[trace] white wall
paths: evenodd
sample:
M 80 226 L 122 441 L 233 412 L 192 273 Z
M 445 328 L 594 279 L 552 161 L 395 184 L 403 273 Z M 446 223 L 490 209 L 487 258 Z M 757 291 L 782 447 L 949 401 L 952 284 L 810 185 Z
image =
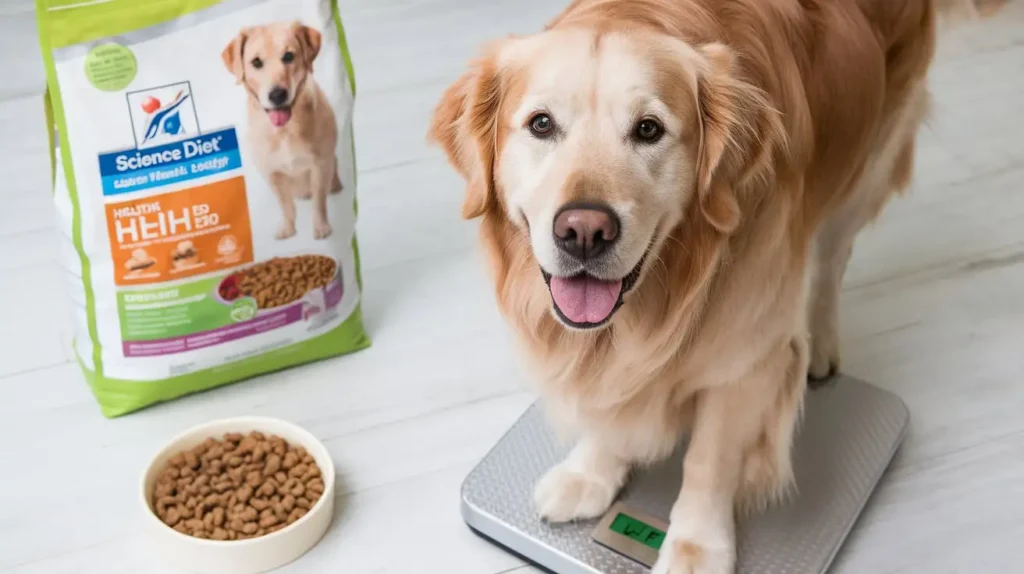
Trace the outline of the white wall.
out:
M 0 0 L 0 52 L 3 56 L 5 71 L 0 82 L 0 100 L 8 98 L 42 92 L 45 84 L 45 76 L 38 42 L 33 0 Z

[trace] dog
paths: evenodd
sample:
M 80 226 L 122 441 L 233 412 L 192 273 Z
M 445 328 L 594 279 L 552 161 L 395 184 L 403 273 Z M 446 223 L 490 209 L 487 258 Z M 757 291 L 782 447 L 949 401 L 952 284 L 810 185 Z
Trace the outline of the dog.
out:
M 313 199 L 313 237 L 323 240 L 333 232 L 327 215 L 327 195 L 342 191 L 336 158 L 337 124 L 334 112 L 326 96 L 313 77 L 313 63 L 320 51 L 322 35 L 315 29 L 297 22 L 280 22 L 267 25 L 243 28 L 223 50 L 221 56 L 224 64 L 233 75 L 238 85 L 244 86 L 248 94 L 247 115 L 248 129 L 247 140 L 258 167 L 279 201 L 283 217 L 275 235 L 280 241 L 296 235 L 296 199 Z
M 609 508 L 632 468 L 667 458 L 684 434 L 689 436 L 682 483 L 654 574 L 726 574 L 735 568 L 735 517 L 783 499 L 794 485 L 790 448 L 809 381 L 825 381 L 839 370 L 836 306 L 855 236 L 910 184 L 916 134 L 930 107 L 925 81 L 937 43 L 936 9 L 931 0 L 575 0 L 540 33 L 497 40 L 442 94 L 428 134 L 467 183 L 461 215 L 480 219 L 480 239 L 490 264 L 499 308 L 516 333 L 551 421 L 578 440 L 568 456 L 538 481 L 533 498 L 540 517 L 553 523 L 599 517 Z

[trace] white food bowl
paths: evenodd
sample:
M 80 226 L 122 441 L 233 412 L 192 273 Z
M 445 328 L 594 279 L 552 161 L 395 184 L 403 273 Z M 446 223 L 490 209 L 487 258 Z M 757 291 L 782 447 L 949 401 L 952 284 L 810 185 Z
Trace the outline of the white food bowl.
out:
M 201 574 L 257 574 L 282 566 L 300 557 L 320 540 L 330 525 L 334 506 L 335 472 L 332 460 L 325 446 L 305 429 L 282 420 L 263 417 L 239 417 L 214 421 L 191 428 L 171 440 L 150 462 L 142 478 L 140 495 L 144 513 L 144 529 L 153 549 L 161 554 L 164 559 L 179 567 Z M 320 498 L 305 516 L 285 528 L 260 537 L 236 541 L 217 541 L 192 537 L 174 530 L 160 520 L 153 509 L 152 496 L 159 473 L 171 457 L 180 452 L 195 447 L 210 437 L 220 440 L 226 432 L 247 434 L 252 431 L 279 436 L 290 444 L 303 447 L 315 460 L 321 471 L 325 489 Z

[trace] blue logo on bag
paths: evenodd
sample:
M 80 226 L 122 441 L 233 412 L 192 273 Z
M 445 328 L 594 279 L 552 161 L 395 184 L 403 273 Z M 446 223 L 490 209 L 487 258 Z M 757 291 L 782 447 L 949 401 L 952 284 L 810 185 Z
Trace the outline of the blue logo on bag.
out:
M 98 159 L 104 197 L 158 188 L 235 171 L 242 166 L 237 134 L 233 126 L 219 127 L 205 132 L 200 129 L 192 93 L 188 81 L 129 93 L 127 99 L 136 146 L 116 149 L 99 154 Z
M 182 82 L 175 84 L 128 93 L 127 98 L 136 144 L 139 149 L 175 142 L 200 133 L 194 102 L 189 82 Z

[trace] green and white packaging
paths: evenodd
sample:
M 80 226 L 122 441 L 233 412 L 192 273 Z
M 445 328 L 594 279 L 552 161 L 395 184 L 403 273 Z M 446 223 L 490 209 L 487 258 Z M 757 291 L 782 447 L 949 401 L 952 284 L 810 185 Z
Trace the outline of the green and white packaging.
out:
M 63 253 L 75 314 L 75 353 L 105 416 L 114 417 L 157 403 L 260 374 L 368 347 L 360 312 L 361 280 L 356 236 L 356 174 L 352 129 L 354 78 L 336 0 L 37 0 L 37 16 L 48 81 L 47 110 L 53 142 L 54 196 L 66 248 Z

